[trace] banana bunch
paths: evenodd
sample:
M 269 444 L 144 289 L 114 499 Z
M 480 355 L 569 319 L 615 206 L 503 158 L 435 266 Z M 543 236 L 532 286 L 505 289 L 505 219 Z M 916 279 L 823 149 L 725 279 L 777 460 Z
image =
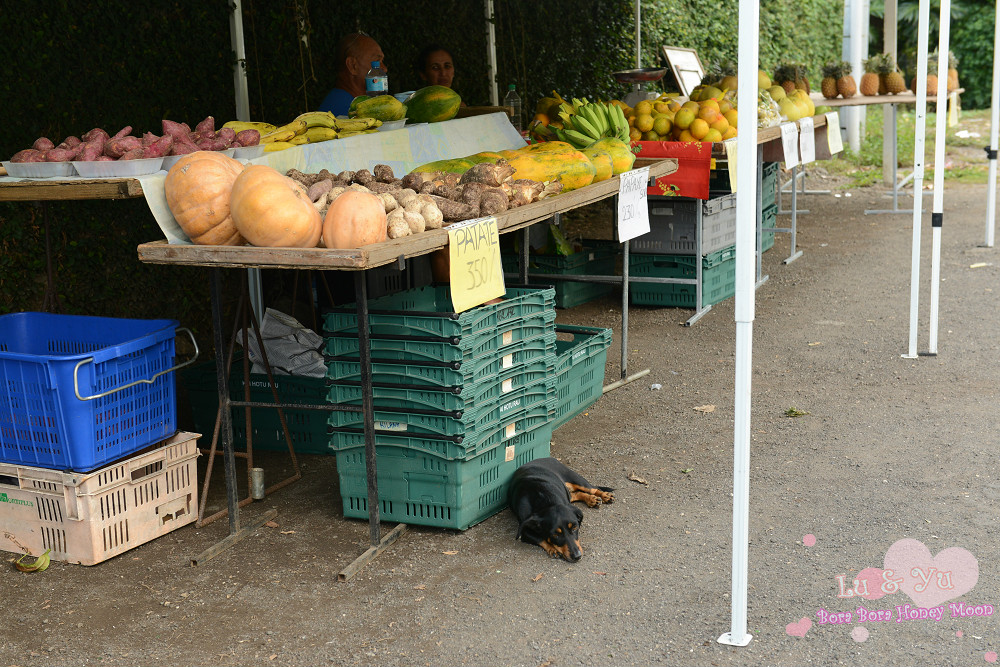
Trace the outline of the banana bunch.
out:
M 265 146 L 265 152 L 279 151 L 293 146 L 320 142 L 363 133 L 376 131 L 382 122 L 371 118 L 357 119 L 339 119 L 331 112 L 314 111 L 301 114 L 287 124 L 280 126 L 260 122 L 228 121 L 223 127 L 230 127 L 238 132 L 244 129 L 257 129 L 261 134 L 260 143 Z
M 562 127 L 538 124 L 533 128 L 535 133 L 546 139 L 556 139 L 569 143 L 577 148 L 584 148 L 601 138 L 614 137 L 629 143 L 629 126 L 623 111 L 618 105 L 601 102 L 590 102 L 585 99 L 572 98 L 559 104 L 558 114 Z

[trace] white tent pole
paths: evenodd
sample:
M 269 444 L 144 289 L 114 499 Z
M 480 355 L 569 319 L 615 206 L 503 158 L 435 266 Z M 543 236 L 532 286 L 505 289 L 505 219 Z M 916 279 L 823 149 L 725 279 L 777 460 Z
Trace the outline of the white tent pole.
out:
M 917 358 L 917 332 L 918 320 L 921 220 L 923 203 L 922 198 L 924 171 L 924 159 L 927 101 L 926 86 L 919 83 L 926 82 L 927 70 L 929 7 L 929 0 L 919 0 L 917 60 L 917 73 L 915 125 L 913 187 L 914 191 L 913 204 L 913 219 L 911 261 L 910 324 L 908 352 L 902 356 L 906 358 Z
M 735 362 L 735 391 L 731 616 L 731 630 L 718 638 L 719 643 L 737 646 L 747 646 L 753 638 L 747 631 L 749 520 L 749 482 L 752 348 L 753 321 L 755 313 L 756 228 L 757 148 L 757 126 L 751 121 L 737 134 L 737 195 L 735 319 L 736 323 Z M 745 82 L 756 81 L 759 53 L 759 5 L 757 0 L 739 0 L 738 80 Z M 737 107 L 755 110 L 757 103 L 757 91 L 755 85 L 740 85 L 737 92 Z
M 635 28 L 636 68 L 641 68 L 641 0 L 635 0 L 634 10 Z
M 1000 0 L 996 0 L 995 31 L 991 104 L 991 120 L 990 143 L 988 148 L 989 164 L 985 244 L 989 248 L 994 245 L 995 231 L 997 172 L 997 162 L 998 140 L 1000 140 L 1000 88 Z
M 896 187 L 897 129 L 896 122 L 895 104 L 888 108 L 884 107 L 883 122 L 882 163 L 883 180 L 884 184 Z M 883 36 L 884 50 L 892 55 L 894 62 L 898 61 L 897 18 L 897 0 L 885 0 L 884 7 L 884 25 Z
M 492 0 L 484 0 L 484 7 L 487 31 L 488 64 L 490 84 L 490 94 L 491 104 L 495 106 L 499 105 L 499 96 L 497 78 L 497 66 L 496 43 L 494 5 Z
M 940 281 L 940 257 L 943 214 L 944 179 L 946 167 L 946 129 L 948 100 L 947 84 L 950 22 L 950 0 L 941 0 L 939 24 L 939 38 L 938 81 L 936 113 L 934 185 L 932 219 L 932 243 L 929 340 L 928 353 L 937 355 Z
M 865 27 L 868 21 L 868 16 L 864 0 L 848 0 L 844 7 L 850 7 L 850 14 L 848 40 L 850 46 L 849 55 L 846 59 L 851 63 L 856 81 L 860 81 L 863 72 L 862 61 L 867 53 L 867 31 Z M 862 138 L 861 126 L 864 115 L 864 107 L 850 107 L 848 112 L 847 133 L 848 143 L 852 151 L 859 152 Z

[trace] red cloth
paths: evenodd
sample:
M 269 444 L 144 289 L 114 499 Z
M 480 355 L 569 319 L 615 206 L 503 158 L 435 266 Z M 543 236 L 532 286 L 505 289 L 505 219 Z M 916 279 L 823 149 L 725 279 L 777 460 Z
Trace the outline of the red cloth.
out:
M 707 200 L 709 196 L 709 188 L 712 148 L 713 144 L 709 142 L 662 142 L 640 141 L 632 143 L 632 149 L 638 158 L 676 158 L 678 162 L 678 170 L 672 174 L 657 178 L 654 186 L 647 187 L 647 195 L 689 197 Z

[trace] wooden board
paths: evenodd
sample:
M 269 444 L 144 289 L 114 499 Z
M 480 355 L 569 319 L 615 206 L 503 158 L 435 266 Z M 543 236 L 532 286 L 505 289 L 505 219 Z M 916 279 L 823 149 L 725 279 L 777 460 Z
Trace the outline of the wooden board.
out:
M 883 95 L 867 96 L 857 95 L 850 98 L 844 98 L 826 99 L 816 92 L 809 95 L 817 106 L 841 107 L 848 106 L 863 106 L 889 104 L 915 104 L 917 100 L 916 93 L 908 92 L 895 95 Z M 928 103 L 936 101 L 936 95 L 927 96 Z M 961 94 L 966 89 L 960 88 L 951 92 Z
M 77 179 L 62 180 L 25 180 L 0 183 L 0 201 L 34 201 L 110 199 L 122 199 L 142 197 L 143 193 L 140 182 L 135 178 Z
M 322 248 L 266 248 L 251 246 L 217 246 L 171 245 L 164 240 L 141 244 L 138 248 L 139 260 L 146 263 L 242 268 L 283 268 L 339 270 L 363 270 L 391 263 L 399 259 L 419 256 L 446 246 L 448 242 L 447 229 L 438 229 L 411 236 L 348 250 L 333 250 Z M 620 178 L 616 176 L 608 180 L 507 211 L 497 217 L 501 233 L 510 232 L 550 218 L 555 214 L 578 208 L 615 195 L 619 191 Z M 673 159 L 636 160 L 635 167 L 649 166 L 651 178 L 669 175 L 677 170 L 678 162 Z

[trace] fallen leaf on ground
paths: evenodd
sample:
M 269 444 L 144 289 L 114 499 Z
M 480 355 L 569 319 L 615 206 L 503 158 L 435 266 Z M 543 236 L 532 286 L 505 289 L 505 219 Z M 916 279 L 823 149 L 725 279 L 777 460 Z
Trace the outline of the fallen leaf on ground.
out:
M 532 579 L 533 582 L 536 582 L 540 580 L 543 576 L 543 575 L 541 572 L 534 577 Z
M 633 481 L 648 486 L 649 482 L 645 479 L 637 476 L 633 474 L 629 474 L 628 478 Z
M 269 656 L 269 660 L 273 661 L 274 660 L 276 659 L 277 655 L 278 654 L 271 654 L 273 655 Z
M 687 474 L 693 471 L 693 468 L 687 468 L 685 469 L 681 469 L 681 471 L 682 473 Z
M 984 262 L 978 262 L 980 263 L 975 263 L 969 266 L 970 269 L 979 268 L 981 268 L 992 265 L 992 263 Z
M 270 521 L 265 522 L 264 526 L 265 525 L 272 528 L 276 528 L 280 525 L 278 523 L 272 520 L 268 520 Z
M 593 571 L 593 574 L 604 576 L 608 573 L 607 572 L 601 571 Z
M 822 342 L 818 341 L 814 342 L 810 342 L 809 341 L 808 346 L 819 346 L 823 344 Z
M 790 417 L 797 417 L 806 415 L 810 414 L 808 412 L 799 410 L 794 407 L 790 407 L 784 412 L 785 416 Z
M 704 413 L 710 413 L 715 411 L 716 406 L 712 404 L 707 404 L 705 405 L 699 406 L 692 408 L 696 411 Z
M 443 551 L 442 553 L 446 555 L 457 555 L 459 552 L 456 550 L 451 550 L 449 551 Z
M 291 534 L 293 534 L 297 531 L 292 530 L 289 530 L 285 531 L 280 531 L 280 534 L 286 535 Z
M 415 586 L 412 588 L 415 590 L 424 590 L 426 589 L 426 585 L 424 584 L 419 584 Z

